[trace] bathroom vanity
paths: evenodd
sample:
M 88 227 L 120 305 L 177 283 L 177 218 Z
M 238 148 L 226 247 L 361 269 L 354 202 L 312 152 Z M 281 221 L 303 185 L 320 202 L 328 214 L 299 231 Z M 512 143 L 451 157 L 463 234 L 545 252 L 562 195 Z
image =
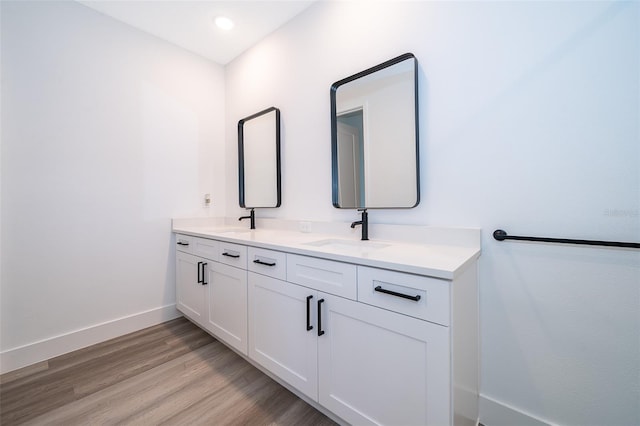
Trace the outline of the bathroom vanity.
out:
M 340 232 L 328 225 L 314 225 L 320 232 L 298 232 L 295 224 L 266 220 L 255 230 L 226 226 L 221 220 L 215 223 L 204 220 L 173 220 L 176 245 L 176 286 L 177 308 L 188 318 L 306 400 L 342 423 L 393 425 L 443 425 L 476 424 L 478 417 L 478 309 L 477 262 L 480 252 L 480 232 L 476 229 L 451 230 L 408 226 L 372 225 L 373 232 L 381 239 L 360 242 L 354 232 Z

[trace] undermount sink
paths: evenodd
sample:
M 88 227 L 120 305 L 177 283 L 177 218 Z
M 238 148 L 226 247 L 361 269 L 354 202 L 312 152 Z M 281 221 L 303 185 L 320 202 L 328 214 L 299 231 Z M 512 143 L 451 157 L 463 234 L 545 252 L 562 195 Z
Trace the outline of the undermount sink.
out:
M 328 249 L 328 250 L 345 251 L 370 252 L 384 248 L 389 246 L 389 244 L 380 243 L 368 241 L 339 239 L 324 239 L 305 243 L 304 244 L 306 245 Z
M 251 232 L 251 229 L 247 228 L 208 228 L 210 229 L 206 229 L 206 231 L 219 234 L 241 233 L 246 233 Z

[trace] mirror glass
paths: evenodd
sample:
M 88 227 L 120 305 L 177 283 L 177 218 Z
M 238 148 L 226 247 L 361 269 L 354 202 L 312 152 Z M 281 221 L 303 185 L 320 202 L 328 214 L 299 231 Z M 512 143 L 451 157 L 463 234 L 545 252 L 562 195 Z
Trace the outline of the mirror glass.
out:
M 279 207 L 281 202 L 280 151 L 280 110 L 272 107 L 238 121 L 239 178 L 239 202 L 241 208 L 267 208 Z
M 419 202 L 418 129 L 417 76 L 417 61 L 413 54 L 408 53 L 334 83 L 331 88 L 332 162 L 332 183 L 333 205 L 338 208 L 414 208 Z

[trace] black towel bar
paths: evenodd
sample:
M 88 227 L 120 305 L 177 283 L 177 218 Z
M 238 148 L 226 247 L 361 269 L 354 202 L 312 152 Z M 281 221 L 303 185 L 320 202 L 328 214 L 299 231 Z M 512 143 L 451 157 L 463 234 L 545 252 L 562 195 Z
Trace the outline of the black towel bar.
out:
M 577 239 L 552 238 L 544 237 L 513 236 L 507 234 L 504 230 L 499 229 L 494 231 L 493 236 L 497 241 L 510 240 L 535 241 L 536 242 L 564 243 L 569 244 L 592 245 L 618 247 L 633 248 L 640 248 L 640 243 L 608 241 L 587 240 Z

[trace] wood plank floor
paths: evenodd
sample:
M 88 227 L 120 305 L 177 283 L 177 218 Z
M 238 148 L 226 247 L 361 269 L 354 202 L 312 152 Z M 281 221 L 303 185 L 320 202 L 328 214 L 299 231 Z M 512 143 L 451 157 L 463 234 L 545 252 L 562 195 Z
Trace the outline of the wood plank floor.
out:
M 96 424 L 167 425 L 336 425 L 331 420 L 264 374 L 225 346 L 184 318 L 174 320 L 14 371 L 0 376 L 0 424 L 4 426 L 23 424 L 36 425 L 92 425 Z

